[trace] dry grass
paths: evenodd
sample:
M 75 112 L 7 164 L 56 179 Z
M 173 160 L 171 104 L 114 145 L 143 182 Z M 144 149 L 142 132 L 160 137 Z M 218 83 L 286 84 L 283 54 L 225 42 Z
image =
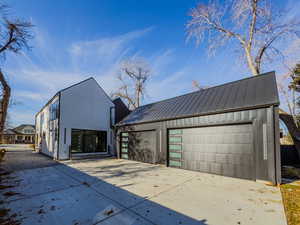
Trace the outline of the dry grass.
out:
M 285 185 L 281 185 L 281 189 L 285 211 L 288 223 L 288 225 L 300 225 L 300 183 L 299 185 L 289 184 L 283 184 Z

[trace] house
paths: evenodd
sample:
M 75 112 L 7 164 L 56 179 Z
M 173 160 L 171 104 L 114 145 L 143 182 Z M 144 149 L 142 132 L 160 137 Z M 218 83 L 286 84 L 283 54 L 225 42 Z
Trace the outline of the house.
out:
M 76 158 L 102 156 L 115 155 L 115 149 L 114 132 L 115 118 L 119 116 L 115 109 L 117 104 L 121 104 L 118 100 L 115 104 L 99 85 L 95 79 L 92 77 L 62 90 L 58 91 L 36 115 L 36 150 L 57 160 L 63 160 Z M 123 109 L 124 105 L 117 105 L 118 109 Z
M 33 125 L 27 124 L 23 124 L 19 126 L 12 129 L 8 129 L 4 131 L 3 140 L 4 143 L 11 144 L 18 144 L 22 143 L 27 144 L 33 144 L 35 139 L 35 126 Z
M 274 71 L 198 91 L 161 101 L 139 107 L 117 124 L 118 130 L 118 156 L 121 158 L 157 164 L 162 164 L 167 166 L 239 178 L 261 181 L 266 181 L 276 184 L 281 182 L 279 134 L 279 117 L 278 113 L 279 99 Z

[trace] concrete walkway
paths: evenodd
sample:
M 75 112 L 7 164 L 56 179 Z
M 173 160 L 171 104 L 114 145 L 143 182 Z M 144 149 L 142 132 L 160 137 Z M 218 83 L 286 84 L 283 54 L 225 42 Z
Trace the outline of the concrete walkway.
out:
M 2 185 L 14 186 L 0 190 L 2 205 L 9 211 L 6 217 L 14 221 L 18 221 L 22 224 L 52 224 L 63 225 L 100 224 L 123 225 L 145 225 L 151 224 L 164 225 L 187 224 L 207 225 L 252 224 L 277 225 L 285 225 L 286 223 L 279 189 L 250 181 L 212 175 L 154 165 L 140 163 L 132 161 L 111 159 L 91 160 L 71 161 L 50 166 L 21 170 L 2 176 Z
M 31 145 L 21 144 L 11 144 L 9 145 L 0 145 L 0 149 L 4 148 L 8 151 L 5 158 L 5 162 L 2 163 L 2 168 L 8 171 L 16 171 L 20 170 L 38 168 L 50 166 L 57 165 L 57 162 L 56 162 L 50 158 L 44 156 L 35 152 L 33 152 L 33 149 L 29 146 Z

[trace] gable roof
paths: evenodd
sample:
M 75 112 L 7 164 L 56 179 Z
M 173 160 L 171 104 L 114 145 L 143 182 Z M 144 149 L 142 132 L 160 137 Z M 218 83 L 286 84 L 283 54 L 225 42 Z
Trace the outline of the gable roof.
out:
M 35 116 L 37 116 L 45 107 L 51 103 L 53 99 L 61 93 L 67 90 L 83 83 L 90 80 L 94 80 L 102 91 L 104 92 L 107 97 L 111 100 L 109 96 L 107 94 L 98 83 L 93 77 L 90 77 L 86 79 L 74 84 L 70 86 L 60 90 L 54 95 L 53 96 L 39 111 Z
M 117 126 L 144 123 L 165 120 L 189 117 L 226 112 L 233 111 L 264 107 L 274 105 L 279 105 L 279 100 L 275 74 L 275 72 L 270 72 L 268 73 L 262 74 L 255 76 L 217 86 L 190 93 L 165 100 L 142 106 L 136 109 L 121 121 Z
M 28 126 L 34 129 L 35 129 L 35 126 L 30 124 L 22 124 L 18 126 L 14 128 L 13 127 L 13 131 L 18 133 L 22 133 L 22 130 L 26 127 Z
M 6 131 L 5 129 L 3 133 L 6 135 L 13 135 L 18 134 L 12 129 L 6 129 Z

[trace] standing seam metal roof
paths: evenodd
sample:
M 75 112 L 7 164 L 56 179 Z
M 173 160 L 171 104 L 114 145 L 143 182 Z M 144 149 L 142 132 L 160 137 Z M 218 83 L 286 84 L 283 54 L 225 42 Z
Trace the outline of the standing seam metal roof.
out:
M 166 120 L 178 118 L 197 116 L 208 114 L 219 113 L 229 111 L 233 111 L 245 109 L 256 108 L 273 105 L 279 105 L 279 100 L 275 74 L 275 72 L 270 72 L 268 73 L 262 74 L 236 81 L 213 87 L 190 93 L 165 100 L 145 105 L 138 108 L 133 111 L 118 124 L 118 126 Z

